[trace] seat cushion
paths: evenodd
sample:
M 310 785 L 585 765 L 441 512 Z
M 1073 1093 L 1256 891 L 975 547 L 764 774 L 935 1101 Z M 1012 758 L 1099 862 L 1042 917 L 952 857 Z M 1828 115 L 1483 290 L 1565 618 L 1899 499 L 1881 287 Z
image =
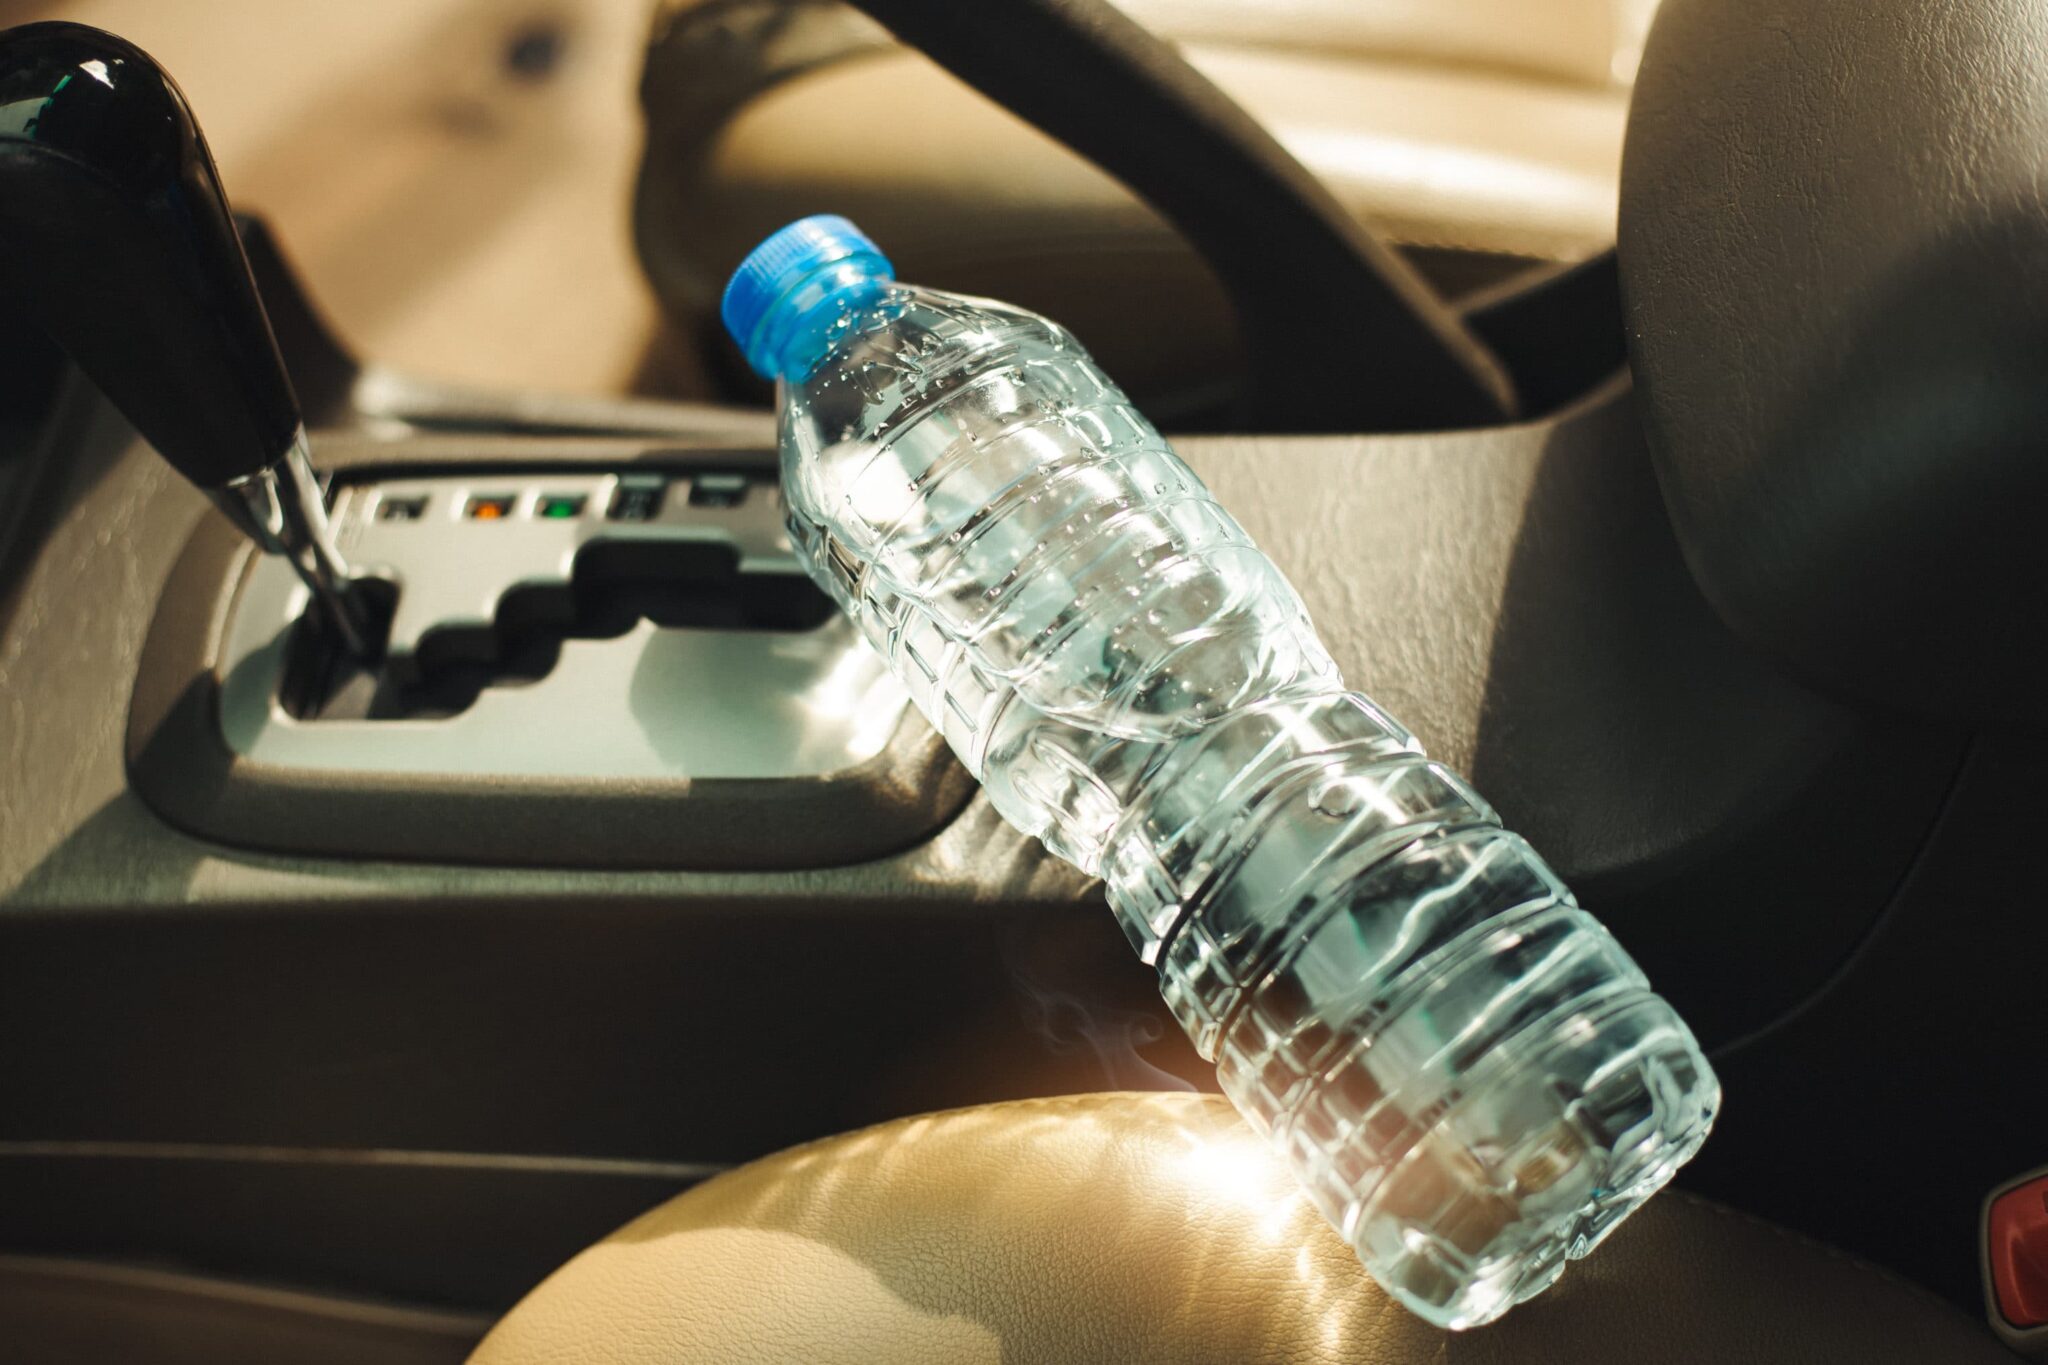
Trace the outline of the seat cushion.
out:
M 907 280 L 1012 300 L 1064 322 L 1156 416 L 1228 384 L 1237 364 L 1233 324 L 1221 289 L 1163 221 L 1122 186 L 842 6 L 807 0 L 671 1 L 658 19 L 642 86 L 649 134 L 635 209 L 638 251 L 670 315 L 705 334 L 730 268 L 766 232 L 808 212 L 845 212 L 882 243 Z M 1129 7 L 1272 131 L 1354 213 L 1404 249 L 1449 294 L 1486 286 L 1533 263 L 1576 261 L 1612 245 L 1627 85 L 1649 0 L 1155 0 Z M 991 40 L 999 40 L 998 7 L 991 7 Z
M 1366 1365 L 1604 1365 L 1608 1362 L 1727 1365 L 1908 1360 L 1935 1364 L 2013 1360 L 1979 1325 L 1905 1282 L 1755 1220 L 1676 1193 L 1657 1197 L 1551 1291 L 1487 1329 L 1447 1336 L 1393 1305 L 1294 1186 L 1282 1164 L 1219 1097 L 1122 1093 L 1015 1102 L 903 1120 L 800 1147 L 721 1176 L 652 1211 L 565 1265 L 500 1322 L 472 1359 L 485 1365 L 827 1362 L 1362 1362 Z

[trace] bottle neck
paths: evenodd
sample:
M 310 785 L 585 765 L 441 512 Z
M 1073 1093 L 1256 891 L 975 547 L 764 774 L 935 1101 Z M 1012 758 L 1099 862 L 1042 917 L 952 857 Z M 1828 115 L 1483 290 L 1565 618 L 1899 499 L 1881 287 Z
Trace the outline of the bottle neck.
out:
M 815 268 L 792 282 L 763 316 L 744 348 L 752 368 L 767 378 L 800 382 L 812 372 L 836 339 L 841 320 L 875 302 L 892 284 L 889 263 L 877 254 L 861 252 Z

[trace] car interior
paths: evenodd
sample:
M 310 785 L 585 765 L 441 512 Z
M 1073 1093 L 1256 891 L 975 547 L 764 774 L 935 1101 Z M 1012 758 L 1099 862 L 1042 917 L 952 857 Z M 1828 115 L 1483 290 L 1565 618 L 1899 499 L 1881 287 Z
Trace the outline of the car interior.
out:
M 2048 637 L 2040 509 L 2048 495 L 2048 17 L 2033 0 L 366 0 L 0 0 L 0 1362 L 1097 1362 L 1969 1362 L 2048 1358 L 2048 1098 L 2024 1058 L 2048 1033 L 2048 917 L 2027 850 L 2048 771 L 2036 693 Z M 1446 1333 L 1391 1301 L 1224 1096 L 1090 878 L 1009 824 L 801 559 L 783 522 L 775 400 L 719 323 L 727 277 L 768 232 L 817 212 L 853 218 L 915 284 L 1009 301 L 1068 327 L 1289 578 L 1343 673 L 1488 799 L 1633 955 L 1712 1058 L 1724 1106 L 1696 1160 L 1552 1288 L 1487 1326 Z

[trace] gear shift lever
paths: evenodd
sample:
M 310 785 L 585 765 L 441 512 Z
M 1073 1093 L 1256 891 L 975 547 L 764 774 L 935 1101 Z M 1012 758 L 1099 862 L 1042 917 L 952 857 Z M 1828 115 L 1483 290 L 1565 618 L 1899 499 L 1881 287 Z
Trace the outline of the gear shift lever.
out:
M 236 233 L 211 155 L 180 91 L 153 59 L 125 40 L 83 25 L 53 21 L 0 32 L 0 298 L 43 326 L 155 448 L 265 550 L 288 558 L 351 653 L 366 656 L 373 646 L 362 603 L 333 541 L 320 488 L 311 470 L 300 411 Z

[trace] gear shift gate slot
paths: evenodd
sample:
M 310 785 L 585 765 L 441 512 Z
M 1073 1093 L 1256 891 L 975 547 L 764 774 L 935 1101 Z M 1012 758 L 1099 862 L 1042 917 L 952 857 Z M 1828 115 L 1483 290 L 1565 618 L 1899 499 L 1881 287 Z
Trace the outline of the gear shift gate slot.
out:
M 879 753 L 903 717 L 908 700 L 880 661 L 795 563 L 782 528 L 778 489 L 760 473 L 649 474 L 466 472 L 341 485 L 333 498 L 336 533 L 389 632 L 381 661 L 364 665 L 337 647 L 295 578 L 270 559 L 253 559 L 227 625 L 221 659 L 221 725 L 231 748 L 244 757 L 301 767 L 395 774 L 773 778 L 819 776 L 853 766 Z
M 775 631 L 797 633 L 814 630 L 833 618 L 834 605 L 806 578 L 782 572 L 741 573 L 732 546 L 685 540 L 635 542 L 599 539 L 579 550 L 567 584 L 521 584 L 508 589 L 489 623 L 456 623 L 429 629 L 412 653 L 366 666 L 340 648 L 323 616 L 303 616 L 288 647 L 279 701 L 295 719 L 444 719 L 467 709 L 489 687 L 533 685 L 554 671 L 567 641 L 614 641 L 626 636 L 644 621 L 661 630 Z M 388 582 L 371 579 L 358 586 L 373 599 L 370 616 L 389 622 L 395 590 Z

